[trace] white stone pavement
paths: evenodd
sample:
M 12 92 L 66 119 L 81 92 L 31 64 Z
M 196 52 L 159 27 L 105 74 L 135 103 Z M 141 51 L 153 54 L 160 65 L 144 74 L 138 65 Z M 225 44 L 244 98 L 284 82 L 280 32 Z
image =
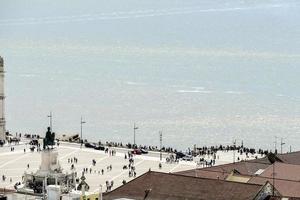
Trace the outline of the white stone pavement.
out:
M 78 175 L 80 176 L 83 168 L 92 168 L 92 173 L 85 174 L 87 183 L 90 185 L 90 192 L 95 192 L 99 190 L 100 184 L 104 186 L 106 181 L 114 181 L 114 185 L 113 189 L 121 185 L 123 180 L 128 181 L 134 179 L 128 176 L 128 170 L 123 170 L 123 166 L 128 165 L 128 161 L 123 158 L 128 149 L 123 149 L 115 148 L 117 152 L 115 156 L 110 156 L 102 151 L 86 148 L 85 147 L 81 148 L 78 144 L 63 143 L 58 147 L 57 147 L 59 154 L 59 160 L 64 171 L 71 172 L 70 165 L 68 162 L 68 158 L 72 158 L 76 157 L 78 159 L 78 163 L 74 165 Z M 39 152 L 29 152 L 29 145 L 22 144 L 15 147 L 15 151 L 11 152 L 9 147 L 0 147 L 0 188 L 12 188 L 15 183 L 21 181 L 24 172 L 35 172 L 38 168 L 40 164 L 41 156 Z M 159 165 L 160 161 L 158 152 L 152 153 L 152 152 L 147 155 L 138 155 L 134 156 L 134 159 L 137 176 L 139 176 L 146 172 L 150 169 L 154 171 L 167 172 L 175 172 L 185 170 L 194 169 L 197 167 L 196 162 L 199 158 L 194 159 L 194 161 L 181 161 L 178 163 L 166 164 L 163 158 L 162 167 L 160 170 Z M 216 165 L 233 162 L 233 151 L 230 152 L 218 152 L 217 155 Z M 236 152 L 236 158 L 245 159 L 245 155 L 238 155 Z M 92 166 L 92 159 L 95 159 L 97 162 L 96 166 Z M 112 170 L 107 172 L 107 166 L 112 165 Z M 2 182 L 2 175 L 6 175 L 6 180 Z M 104 169 L 104 175 L 97 173 L 103 169 Z M 206 157 L 209 161 L 211 157 Z M 166 153 L 163 157 L 167 157 Z M 27 164 L 29 164 L 29 168 L 27 168 Z M 13 182 L 9 182 L 11 178 Z M 24 154 L 24 147 L 26 151 Z M 249 159 L 254 158 L 254 156 L 250 158 Z

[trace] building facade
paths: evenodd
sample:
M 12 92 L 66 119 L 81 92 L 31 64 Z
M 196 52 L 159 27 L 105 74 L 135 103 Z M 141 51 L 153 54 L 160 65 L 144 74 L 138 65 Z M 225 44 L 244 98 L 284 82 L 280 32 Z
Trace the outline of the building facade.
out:
M 4 140 L 5 138 L 5 116 L 4 107 L 5 109 L 4 101 L 5 97 L 4 92 L 4 62 L 2 57 L 0 55 L 0 140 Z

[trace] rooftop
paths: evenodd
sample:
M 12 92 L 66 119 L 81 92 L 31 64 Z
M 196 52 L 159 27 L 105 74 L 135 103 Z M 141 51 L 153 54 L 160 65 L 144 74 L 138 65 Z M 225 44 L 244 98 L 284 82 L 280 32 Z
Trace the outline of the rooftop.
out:
M 177 172 L 175 173 L 188 176 L 203 177 L 203 178 L 222 179 L 226 179 L 228 175 L 235 171 L 242 175 L 249 176 L 254 175 L 258 170 L 265 169 L 271 165 L 264 162 L 259 162 L 262 160 L 256 159 L 258 160 L 245 161 L 215 166 L 207 168 L 200 168 L 196 169 Z
M 179 199 L 194 200 L 206 199 L 222 200 L 226 199 L 237 200 L 244 200 L 253 199 L 263 186 L 255 184 L 247 184 L 220 180 L 201 178 L 193 177 L 182 175 L 149 171 L 146 173 L 122 186 L 111 192 L 107 193 L 104 197 L 105 200 L 124 198 L 143 199 L 146 197 L 150 200 L 169 199 L 175 200 Z
M 268 181 L 274 185 L 281 195 L 285 196 L 296 197 L 300 197 L 300 165 L 295 165 L 277 162 L 276 161 L 275 166 L 271 165 L 266 169 L 260 175 L 252 177 L 249 181 L 249 183 L 252 183 L 259 184 L 263 185 Z M 275 171 L 275 179 L 273 183 L 273 175 Z

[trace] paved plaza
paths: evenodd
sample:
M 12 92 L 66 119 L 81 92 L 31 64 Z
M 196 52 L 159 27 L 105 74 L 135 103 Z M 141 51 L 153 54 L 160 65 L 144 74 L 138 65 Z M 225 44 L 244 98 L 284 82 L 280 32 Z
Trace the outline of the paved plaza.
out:
M 56 147 L 59 153 L 59 161 L 62 167 L 65 172 L 71 172 L 71 163 L 68 163 L 68 159 L 76 157 L 78 161 L 74 166 L 79 177 L 80 177 L 84 168 L 89 168 L 88 173 L 85 174 L 86 180 L 90 187 L 90 192 L 98 192 L 102 184 L 104 192 L 106 190 L 105 185 L 106 181 L 113 181 L 114 183 L 113 189 L 121 185 L 123 180 L 129 181 L 133 179 L 133 177 L 129 177 L 128 170 L 124 170 L 123 166 L 128 164 L 128 159 L 124 159 L 125 155 L 129 150 L 127 149 L 115 148 L 111 148 L 117 151 L 115 156 L 111 156 L 103 151 L 83 147 L 81 148 L 79 144 L 61 143 L 60 147 Z M 40 152 L 30 152 L 29 148 L 30 146 L 26 144 L 15 145 L 15 152 L 10 152 L 10 146 L 5 146 L 0 148 L 0 175 L 6 175 L 6 181 L 0 180 L 0 188 L 12 189 L 15 183 L 21 181 L 25 170 L 27 173 L 36 172 L 41 162 L 41 156 Z M 169 155 L 164 153 L 163 157 L 162 168 L 159 168 L 160 159 L 159 152 L 151 152 L 146 155 L 134 155 L 134 164 L 136 171 L 138 177 L 150 169 L 153 171 L 166 172 L 167 173 L 193 169 L 200 166 L 196 165 L 197 158 L 192 161 L 179 161 L 179 163 L 166 163 L 164 158 Z M 217 155 L 216 165 L 228 163 L 233 161 L 233 152 L 218 152 Z M 96 165 L 92 166 L 92 159 L 96 159 Z M 245 155 L 235 155 L 240 157 L 240 159 L 245 159 Z M 111 165 L 113 170 L 106 170 Z M 102 176 L 101 170 L 105 170 Z M 205 158 L 209 160 L 211 158 L 207 157 Z M 25 147 L 26 152 L 23 151 Z M 90 168 L 92 169 L 90 174 Z

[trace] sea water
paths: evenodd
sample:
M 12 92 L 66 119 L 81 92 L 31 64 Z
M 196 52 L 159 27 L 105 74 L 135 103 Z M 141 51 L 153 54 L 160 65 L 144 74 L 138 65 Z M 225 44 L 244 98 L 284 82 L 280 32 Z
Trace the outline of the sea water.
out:
M 81 115 L 86 122 L 83 126 L 83 138 L 94 141 L 133 142 L 133 124 L 137 124 L 136 139 L 137 144 L 159 145 L 159 131 L 163 132 L 163 145 L 184 149 L 188 147 L 219 144 L 230 145 L 235 139 L 239 145 L 242 141 L 246 146 L 269 149 L 274 149 L 274 141 L 279 148 L 280 138 L 284 140 L 283 151 L 300 149 L 300 101 L 300 38 L 300 3 L 294 0 L 247 1 L 243 0 L 219 1 L 195 0 L 185 1 L 174 0 L 152 1 L 141 0 L 83 1 L 62 2 L 58 0 L 46 2 L 32 0 L 27 2 L 3 0 L 0 9 L 0 55 L 4 57 L 5 63 L 6 117 L 8 130 L 14 134 L 15 132 L 44 134 L 49 123 L 48 115 L 51 110 L 53 114 L 53 130 L 58 134 L 69 134 L 80 133 L 80 121 Z

